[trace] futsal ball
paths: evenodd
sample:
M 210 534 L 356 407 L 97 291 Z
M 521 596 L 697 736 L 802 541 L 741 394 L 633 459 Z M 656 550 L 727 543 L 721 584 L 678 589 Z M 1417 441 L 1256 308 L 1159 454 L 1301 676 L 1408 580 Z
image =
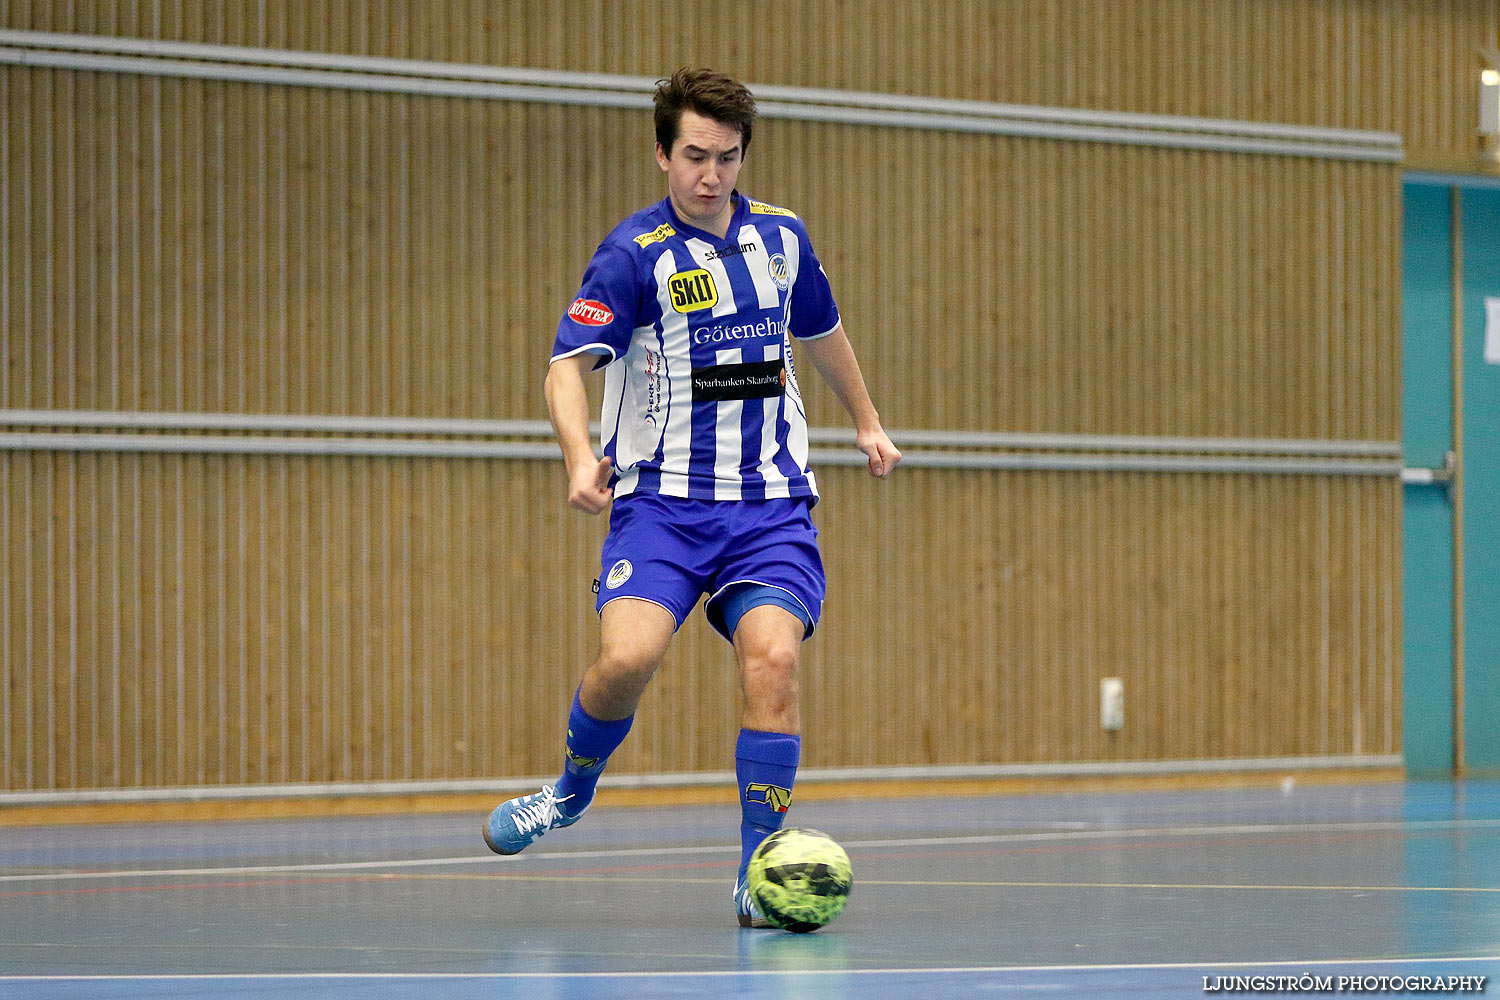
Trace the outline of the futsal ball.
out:
M 817 830 L 791 828 L 772 833 L 751 855 L 747 878 L 749 891 L 770 925 L 797 933 L 811 932 L 833 921 L 846 906 L 852 888 L 852 868 L 846 852 L 831 838 Z

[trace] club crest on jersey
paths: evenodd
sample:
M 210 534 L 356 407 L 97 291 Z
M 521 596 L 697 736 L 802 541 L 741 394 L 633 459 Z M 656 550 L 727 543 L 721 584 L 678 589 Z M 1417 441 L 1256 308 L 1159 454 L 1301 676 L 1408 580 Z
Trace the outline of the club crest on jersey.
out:
M 790 282 L 790 272 L 787 260 L 784 254 L 778 252 L 769 258 L 768 266 L 769 274 L 777 288 L 783 291 L 787 290 Z
M 632 238 L 642 250 L 655 243 L 664 241 L 677 233 L 670 224 L 664 223 L 652 231 Z
M 718 302 L 718 293 L 711 274 L 702 268 L 672 275 L 668 281 L 668 287 L 674 311 L 683 314 L 714 307 Z
M 614 318 L 612 311 L 609 307 L 595 300 L 579 298 L 572 303 L 567 312 L 568 316 L 576 322 L 588 326 L 605 326 L 612 322 Z
M 605 581 L 605 586 L 611 590 L 617 589 L 629 579 L 633 571 L 633 567 L 629 560 L 621 559 L 610 570 Z
M 748 783 L 745 789 L 745 800 L 750 803 L 763 803 L 769 806 L 774 812 L 783 813 L 788 812 L 791 796 L 790 789 L 767 783 Z

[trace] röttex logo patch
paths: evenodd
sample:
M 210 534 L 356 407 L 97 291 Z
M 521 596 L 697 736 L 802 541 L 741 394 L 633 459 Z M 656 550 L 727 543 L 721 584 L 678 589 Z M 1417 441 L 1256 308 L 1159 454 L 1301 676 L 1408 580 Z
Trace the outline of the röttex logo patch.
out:
M 579 298 L 572 303 L 567 312 L 568 317 L 581 324 L 591 326 L 605 326 L 612 322 L 614 318 L 613 314 L 609 307 L 595 300 Z

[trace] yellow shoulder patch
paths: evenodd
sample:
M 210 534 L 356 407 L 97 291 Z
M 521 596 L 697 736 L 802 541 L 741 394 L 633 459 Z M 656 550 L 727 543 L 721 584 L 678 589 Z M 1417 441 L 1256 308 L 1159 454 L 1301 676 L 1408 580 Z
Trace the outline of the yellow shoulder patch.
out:
M 797 218 L 799 217 L 791 210 L 752 200 L 749 200 L 749 211 L 753 214 L 760 214 L 782 216 Z
M 654 230 L 634 237 L 634 241 L 643 249 L 654 243 L 663 241 L 677 233 L 670 224 L 663 223 Z

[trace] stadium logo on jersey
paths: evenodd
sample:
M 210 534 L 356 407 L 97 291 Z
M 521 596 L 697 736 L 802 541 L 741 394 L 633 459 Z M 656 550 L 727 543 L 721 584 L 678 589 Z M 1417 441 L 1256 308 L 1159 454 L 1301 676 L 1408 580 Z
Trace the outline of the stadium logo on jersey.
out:
M 675 229 L 669 224 L 663 223 L 654 230 L 637 236 L 633 238 L 639 247 L 644 249 L 654 243 L 661 242 L 676 234 Z
M 629 579 L 633 570 L 632 564 L 627 560 L 621 558 L 610 570 L 605 581 L 605 586 L 612 590 L 617 589 Z
M 774 812 L 783 813 L 788 812 L 791 796 L 791 790 L 783 787 L 765 783 L 748 783 L 745 789 L 745 798 L 748 803 L 763 803 L 769 806 Z
M 769 274 L 778 289 L 785 291 L 789 287 L 790 279 L 790 272 L 787 260 L 784 254 L 778 253 L 770 257 L 768 264 Z
M 791 210 L 751 200 L 749 202 L 749 211 L 753 214 L 757 214 L 781 216 L 797 218 L 796 213 L 792 212 Z
M 704 255 L 706 260 L 722 259 L 740 255 L 757 250 L 757 245 L 753 242 L 745 242 L 737 245 L 711 250 Z
M 614 318 L 612 311 L 604 304 L 595 300 L 581 298 L 574 301 L 567 311 L 568 317 L 583 325 L 592 326 L 605 326 L 612 322 Z
M 674 311 L 683 314 L 714 307 L 718 302 L 718 293 L 710 273 L 703 269 L 696 269 L 691 271 L 675 274 L 667 281 Z

